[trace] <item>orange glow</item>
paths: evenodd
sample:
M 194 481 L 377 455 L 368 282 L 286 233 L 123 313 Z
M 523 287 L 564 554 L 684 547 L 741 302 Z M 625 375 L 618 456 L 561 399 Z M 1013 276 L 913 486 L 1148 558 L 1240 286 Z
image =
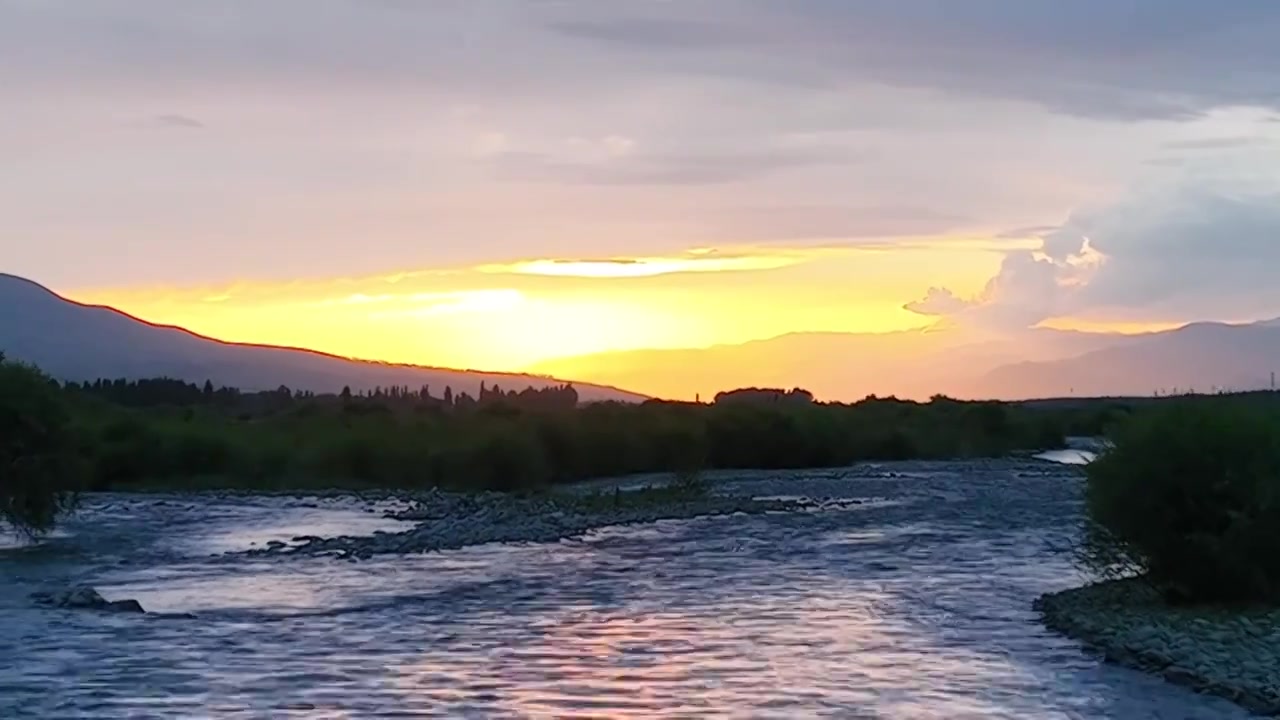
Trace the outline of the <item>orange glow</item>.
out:
M 530 260 L 459 269 L 398 271 L 362 278 L 308 279 L 285 282 L 241 282 L 215 287 L 121 288 L 87 289 L 67 293 L 73 300 L 113 306 L 152 322 L 177 325 L 220 339 L 304 347 L 360 358 L 470 369 L 519 370 L 556 358 L 574 357 L 580 380 L 592 380 L 591 361 L 579 356 L 638 349 L 691 348 L 741 343 L 793 332 L 883 332 L 924 326 L 932 321 L 900 307 L 932 284 L 945 284 L 962 292 L 977 292 L 999 266 L 997 247 L 922 241 L 895 246 L 717 250 L 699 249 L 675 257 L 568 261 Z
M 1106 332 L 1130 334 L 1148 333 L 1174 329 L 1186 325 L 1185 321 L 1159 322 L 1137 322 L 1094 320 L 1083 318 L 1056 318 L 1040 323 L 1040 327 L 1062 330 L 1071 330 L 1089 332 Z

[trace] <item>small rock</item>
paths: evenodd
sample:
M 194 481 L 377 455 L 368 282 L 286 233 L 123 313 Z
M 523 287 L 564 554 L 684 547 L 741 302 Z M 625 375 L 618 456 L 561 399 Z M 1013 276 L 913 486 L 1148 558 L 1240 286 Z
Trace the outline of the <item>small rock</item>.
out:
M 1193 671 L 1181 666 L 1174 665 L 1165 669 L 1162 674 L 1164 678 L 1170 682 L 1182 685 L 1193 685 L 1199 682 L 1199 678 Z
M 64 592 L 38 592 L 31 595 L 31 600 L 38 606 L 68 609 L 93 609 L 124 613 L 144 613 L 145 611 L 138 601 L 131 599 L 109 602 L 94 589 L 86 586 L 80 586 Z
M 95 590 L 89 587 L 80 587 L 74 589 L 62 597 L 60 605 L 63 607 L 74 608 L 98 608 L 108 605 L 107 601 Z
M 139 602 L 133 599 L 126 599 L 107 603 L 105 609 L 115 612 L 122 613 L 144 613 L 146 612 Z

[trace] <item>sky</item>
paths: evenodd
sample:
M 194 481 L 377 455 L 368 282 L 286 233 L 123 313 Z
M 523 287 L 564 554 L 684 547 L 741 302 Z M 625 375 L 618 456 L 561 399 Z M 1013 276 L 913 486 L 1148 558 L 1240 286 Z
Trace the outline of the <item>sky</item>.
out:
M 1280 43 L 1280 5 L 1272 0 L 626 0 L 228 0 L 201 4 L 153 0 L 0 0 L 0 270 L 29 277 L 67 296 L 226 339 L 304 346 L 358 357 L 452 367 L 517 370 L 554 358 L 620 350 L 733 344 L 795 332 L 882 332 L 950 323 L 997 330 L 1044 326 L 1131 331 L 1201 319 L 1242 320 L 1280 316 Z

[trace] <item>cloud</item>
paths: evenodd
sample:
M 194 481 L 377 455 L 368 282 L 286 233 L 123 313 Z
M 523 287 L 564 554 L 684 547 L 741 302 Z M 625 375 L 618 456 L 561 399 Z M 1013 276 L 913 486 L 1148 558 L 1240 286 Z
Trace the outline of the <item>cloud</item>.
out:
M 1065 113 L 1110 118 L 1187 118 L 1214 108 L 1241 105 L 1280 107 L 1280 50 L 1272 40 L 1280 31 L 1280 7 L 1269 0 L 1234 0 L 1228 3 L 1206 3 L 1199 0 L 1080 0 L 1066 4 L 1057 0 L 966 0 L 961 11 L 952 0 L 810 0 L 801 6 L 783 6 L 767 0 L 700 2 L 700 12 L 687 12 L 688 4 L 646 5 L 644 10 L 590 21 L 554 24 L 557 30 L 637 52 L 663 50 L 663 62 L 710 70 L 709 47 L 736 51 L 743 73 L 758 72 L 766 57 L 776 73 L 836 87 L 858 80 L 1037 103 Z M 705 22 L 705 17 L 717 11 L 734 22 Z M 749 53 L 761 58 L 760 64 L 741 61 Z
M 904 308 L 918 314 L 932 316 L 951 316 L 962 312 L 974 306 L 976 301 L 962 299 L 949 289 L 937 287 L 930 287 L 924 298 L 907 303 Z
M 725 228 L 725 233 L 741 240 L 776 242 L 811 241 L 818 239 L 847 239 L 905 238 L 947 234 L 978 224 L 975 218 L 959 212 L 924 205 L 900 204 L 876 204 L 850 200 L 845 204 L 793 204 L 774 202 L 758 202 L 751 204 L 734 204 L 721 211 L 707 214 L 717 226 Z
M 1257 187 L 1205 187 L 1193 184 L 1160 187 L 1136 192 L 1102 207 L 1079 210 L 1056 230 L 1042 235 L 1039 249 L 1009 253 L 981 296 L 964 301 L 945 289 L 931 289 L 926 297 L 905 307 L 913 312 L 1002 327 L 1028 327 L 1055 317 L 1088 316 L 1119 320 L 1216 319 L 1230 320 L 1267 317 L 1280 313 L 1280 285 L 1275 282 L 1275 268 L 1280 266 L 1280 194 Z
M 1235 136 L 1229 137 L 1201 138 L 1163 142 L 1162 148 L 1174 150 L 1212 150 L 1231 149 L 1268 144 L 1269 140 L 1265 138 L 1254 136 Z
M 719 255 L 710 249 L 684 257 L 657 257 L 589 260 L 555 259 L 531 260 L 505 264 L 492 264 L 476 268 L 481 272 L 488 273 L 590 278 L 633 278 L 682 273 L 733 272 L 777 269 L 798 264 L 806 260 L 803 255 L 778 253 L 762 255 Z
M 381 272 L 402 266 L 462 267 L 520 257 L 666 256 L 688 247 L 986 233 L 1058 220 L 1083 199 L 1132 183 L 1142 173 L 1194 171 L 1193 163 L 1213 156 L 1274 171 L 1235 138 L 1280 132 L 1275 124 L 1235 119 L 1240 104 L 1280 109 L 1279 6 L 1272 1 L 1061 0 L 703 0 L 688 2 L 569 0 L 481 3 L 470 0 L 223 0 L 209 13 L 188 13 L 169 0 L 0 0 L 0 84 L 13 109 L 0 119 L 0 151 L 16 169 L 0 186 L 12 235 L 34 238 L 9 259 L 12 268 L 56 283 L 93 284 L 104 273 L 119 282 L 147 283 L 179 273 L 185 281 Z M 217 118 L 218 131 L 176 146 L 156 132 L 120 132 L 102 120 L 103 109 L 175 131 Z M 181 98 L 181 105 L 158 105 L 194 114 L 155 116 L 157 98 Z M 1156 153 L 1175 154 L 1178 165 L 1144 166 Z M 1191 124 L 1129 121 L 1192 117 Z M 102 261 L 67 265 L 70 255 Z
M 158 126 L 170 128 L 189 129 L 203 129 L 206 125 L 197 119 L 188 116 L 177 114 L 162 114 L 154 117 L 153 120 Z
M 565 34 L 593 40 L 632 46 L 645 50 L 657 47 L 672 49 L 738 47 L 767 39 L 767 35 L 756 32 L 749 26 L 731 26 L 724 17 L 714 21 L 692 21 L 675 18 L 653 17 L 632 17 L 623 22 L 611 18 L 575 19 L 549 22 L 549 27 Z
M 1068 305 L 1071 293 L 1096 270 L 1100 262 L 1086 246 L 1077 253 L 1060 259 L 1049 257 L 1040 252 L 1021 251 L 1008 253 L 1003 260 L 999 271 L 976 297 L 964 300 L 947 288 L 931 288 L 923 299 L 905 304 L 904 308 L 918 314 L 936 316 L 968 326 L 986 330 L 1015 330 L 1027 328 L 1059 315 Z
M 339 80 L 358 86 L 396 86 L 563 98 L 609 95 L 656 77 L 723 77 L 744 83 L 843 90 L 858 82 L 1035 103 L 1071 114 L 1117 118 L 1186 118 L 1217 107 L 1250 105 L 1280 109 L 1280 6 L 1270 0 L 1075 0 L 966 0 L 960 10 L 954 0 L 807 0 L 802 5 L 769 0 L 603 3 L 593 0 L 497 4 L 478 13 L 469 1 L 358 3 L 339 0 L 226 0 L 219 14 L 191 15 L 162 0 L 103 0 L 91 4 L 62 0 L 41 3 L 8 1 L 2 4 L 0 77 L 31 84 L 47 80 L 50 73 L 161 85 L 183 77 L 226 88 L 292 83 L 320 87 Z M 456 41 L 459 37 L 482 39 L 488 49 Z
M 1120 310 L 1214 316 L 1276 312 L 1280 299 L 1274 269 L 1280 261 L 1280 195 L 1252 188 L 1236 190 L 1183 187 L 1160 192 L 1138 194 L 1101 210 L 1074 215 L 1062 229 L 1046 239 L 1046 248 L 1060 252 L 1087 239 L 1107 260 L 1105 270 L 1078 291 L 1076 301 L 1082 309 L 1115 308 Z
M 798 147 L 748 148 L 718 151 L 698 150 L 660 152 L 633 151 L 634 142 L 614 136 L 601 141 L 597 153 L 557 153 L 538 151 L 510 151 L 494 153 L 489 156 L 499 177 L 510 180 L 592 185 L 710 185 L 740 182 L 786 170 L 823 165 L 837 165 L 858 161 L 847 149 Z
M 1015 228 L 997 233 L 996 237 L 1002 239 L 1019 239 L 1035 237 L 1039 237 L 1052 232 L 1058 229 L 1058 225 L 1036 225 L 1031 226 Z

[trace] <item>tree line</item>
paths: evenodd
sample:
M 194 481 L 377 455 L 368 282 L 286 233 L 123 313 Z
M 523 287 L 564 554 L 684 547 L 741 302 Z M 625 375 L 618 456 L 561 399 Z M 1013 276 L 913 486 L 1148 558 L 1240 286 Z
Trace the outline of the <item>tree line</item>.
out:
M 91 381 L 62 383 L 62 387 L 69 392 L 105 399 L 126 407 L 176 406 L 181 407 L 207 406 L 233 410 L 281 409 L 296 401 L 353 403 L 362 401 L 391 406 L 437 408 L 447 410 L 499 403 L 530 409 L 563 409 L 578 406 L 579 395 L 571 383 L 536 388 L 529 386 L 522 390 L 504 390 L 497 384 L 489 386 L 482 380 L 476 398 L 465 392 L 455 393 L 450 385 L 437 398 L 428 384 L 415 390 L 407 386 L 375 387 L 367 391 L 353 392 L 348 385 L 338 393 L 318 395 L 312 391 L 294 390 L 284 385 L 269 391 L 245 392 L 233 387 L 215 387 L 210 379 L 202 385 L 171 378 L 136 379 L 101 379 Z
M 287 390 L 251 393 L 166 379 L 59 384 L 28 365 L 0 361 L 0 423 L 5 515 L 38 526 L 61 506 L 54 501 L 67 491 L 213 487 L 274 488 L 360 487 L 524 490 L 590 478 L 647 472 L 735 468 L 777 469 L 844 465 L 863 460 L 989 456 L 1062 445 L 1065 425 L 1061 416 L 996 402 L 963 402 L 940 397 L 925 403 L 872 397 L 853 404 L 787 401 L 696 403 L 652 401 L 637 404 L 608 402 L 580 405 L 572 385 L 514 391 L 486 385 L 476 398 L 447 389 L 437 398 L 429 389 L 383 388 L 362 394 L 311 395 Z M 791 390 L 786 396 L 797 401 L 808 394 Z

